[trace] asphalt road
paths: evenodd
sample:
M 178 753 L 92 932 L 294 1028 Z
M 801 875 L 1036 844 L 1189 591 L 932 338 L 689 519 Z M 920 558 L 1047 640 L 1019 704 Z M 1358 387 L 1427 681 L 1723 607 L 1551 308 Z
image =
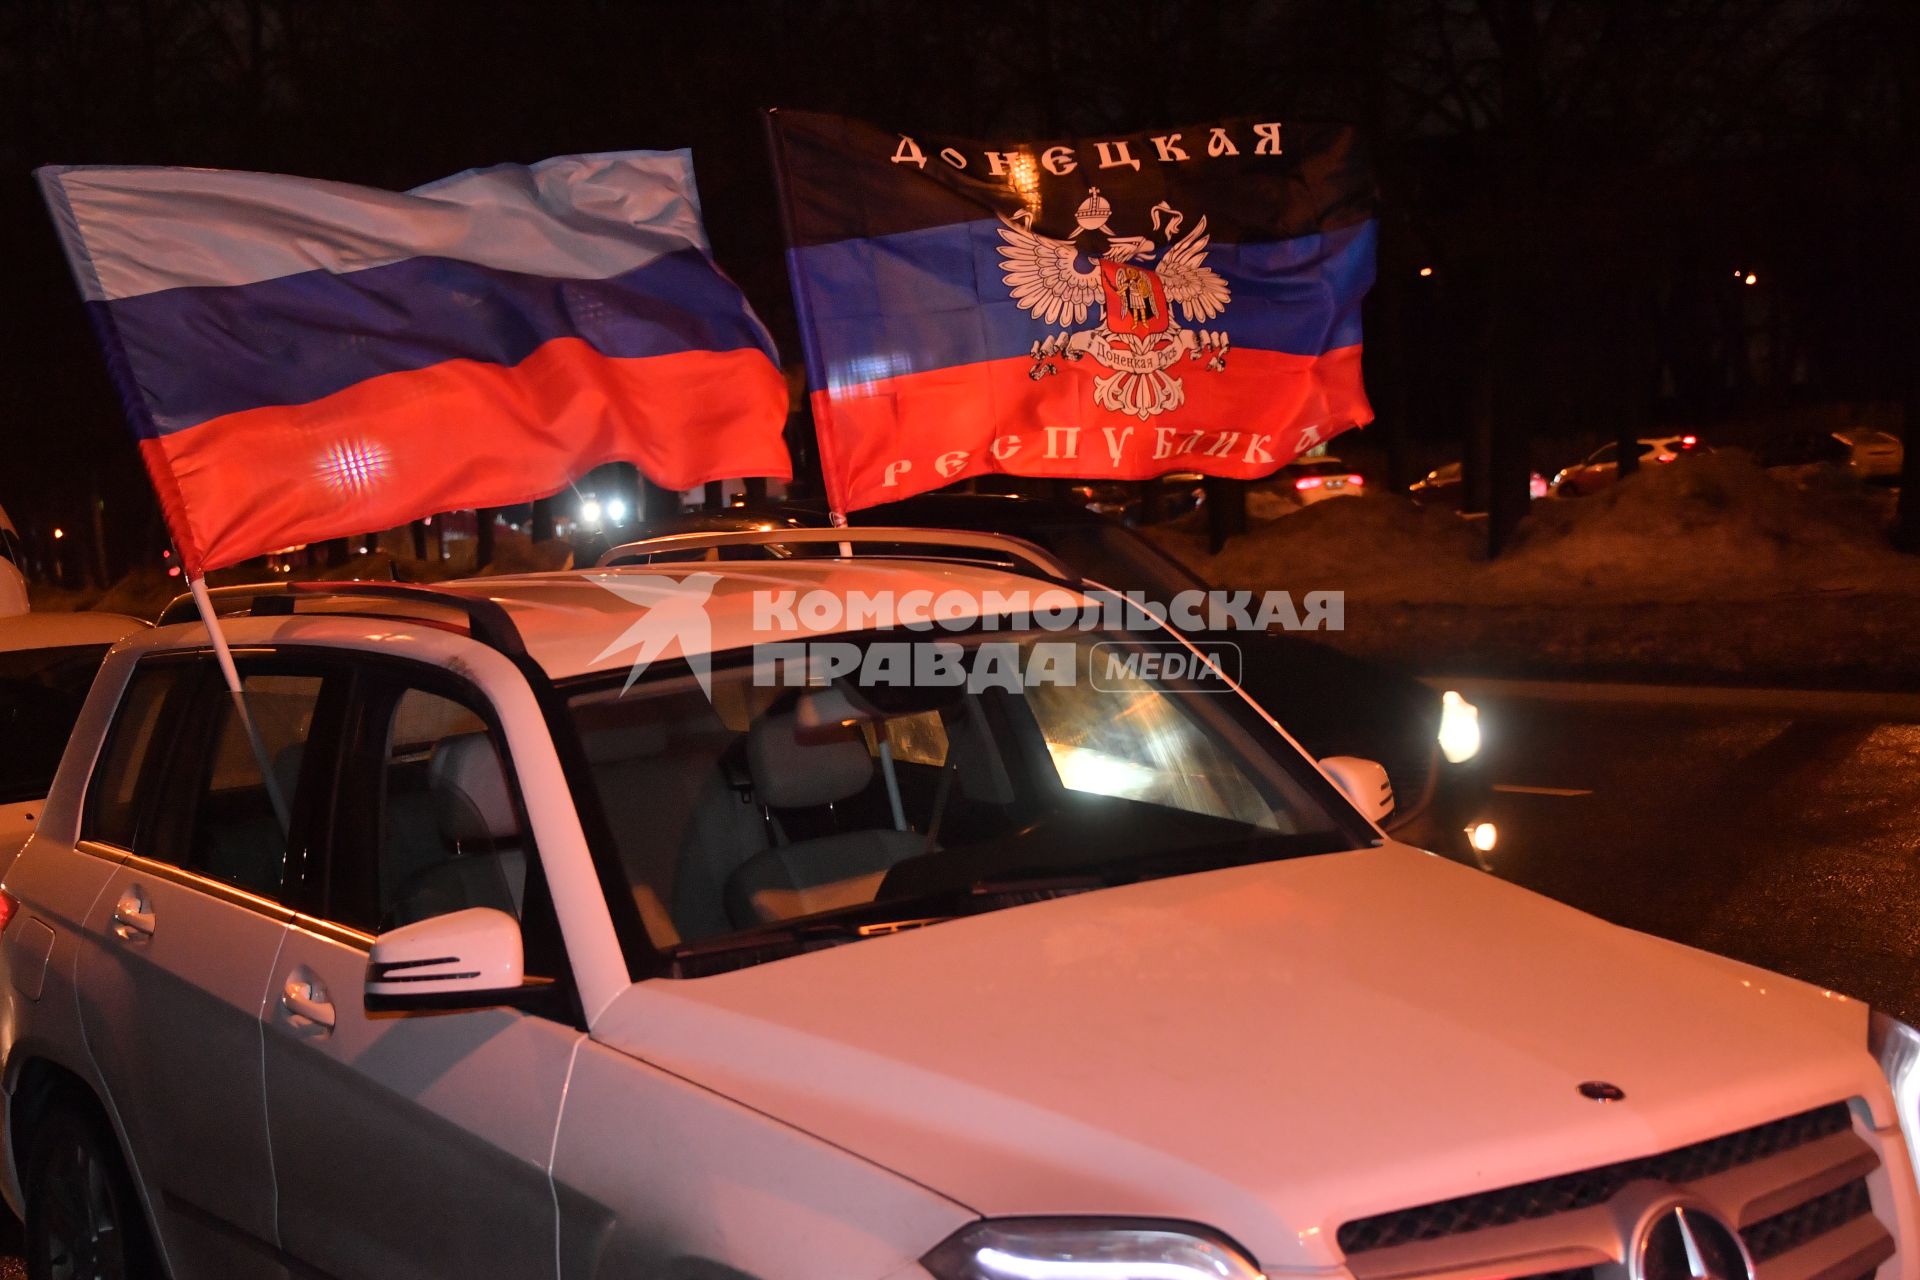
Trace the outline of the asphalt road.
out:
M 1920 1021 L 1920 700 L 1821 695 L 1768 696 L 1716 691 L 1705 706 L 1658 693 L 1607 700 L 1541 698 L 1538 691 L 1468 685 L 1469 696 L 1482 706 L 1501 842 L 1491 862 L 1497 874 L 1609 920 L 1773 969 L 1865 1000 L 1907 1021 Z
M 1463 684 L 1482 709 L 1502 841 L 1492 860 L 1494 873 L 1618 923 L 1741 959 L 1859 997 L 1909 1021 L 1920 1022 L 1920 699 L 1807 695 L 1695 694 Z M 18 1229 L 0 1210 L 0 1280 L 19 1275 Z

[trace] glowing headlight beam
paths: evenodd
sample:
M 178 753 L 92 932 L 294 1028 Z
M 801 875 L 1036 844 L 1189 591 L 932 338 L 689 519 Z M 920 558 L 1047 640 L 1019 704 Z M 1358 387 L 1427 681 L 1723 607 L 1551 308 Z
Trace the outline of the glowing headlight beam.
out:
M 976 1256 L 977 1264 L 986 1275 L 1014 1280 L 1213 1280 L 1214 1272 L 1183 1262 L 1160 1262 L 1145 1260 L 1046 1259 L 1027 1257 L 993 1248 L 982 1248 Z
M 1021 1221 L 985 1221 L 963 1229 L 922 1259 L 922 1265 L 938 1280 L 1264 1280 L 1260 1269 L 1227 1242 L 1177 1228 L 1068 1219 L 1060 1220 L 1033 1219 Z
M 1478 709 L 1456 690 L 1448 690 L 1443 693 L 1441 720 L 1437 737 L 1442 754 L 1449 763 L 1459 764 L 1471 759 L 1480 751 L 1482 743 Z

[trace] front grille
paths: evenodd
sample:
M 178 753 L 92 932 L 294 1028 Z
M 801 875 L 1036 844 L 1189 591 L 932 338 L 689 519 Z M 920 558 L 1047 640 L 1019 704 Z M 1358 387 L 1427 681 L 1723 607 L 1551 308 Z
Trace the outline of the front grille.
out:
M 1865 1179 L 1860 1179 L 1748 1227 L 1740 1233 L 1755 1263 L 1766 1262 L 1816 1238 L 1826 1235 L 1872 1212 L 1870 1193 Z
M 1682 1185 L 1807 1144 L 1852 1127 L 1846 1105 L 1835 1104 L 1735 1133 L 1682 1147 L 1662 1154 L 1355 1220 L 1338 1229 L 1338 1244 L 1349 1255 L 1557 1215 L 1607 1202 L 1629 1183 L 1643 1179 Z
M 1421 1276 L 1471 1274 L 1496 1280 L 1591 1280 L 1617 1272 L 1635 1246 L 1630 1224 L 1662 1211 L 1675 1197 L 1705 1209 L 1736 1229 L 1766 1280 L 1870 1280 L 1895 1250 L 1892 1237 L 1874 1215 L 1868 1178 L 1880 1163 L 1874 1149 L 1854 1131 L 1849 1108 L 1842 1102 L 1667 1152 L 1349 1221 L 1335 1233 L 1355 1280 L 1417 1280 Z

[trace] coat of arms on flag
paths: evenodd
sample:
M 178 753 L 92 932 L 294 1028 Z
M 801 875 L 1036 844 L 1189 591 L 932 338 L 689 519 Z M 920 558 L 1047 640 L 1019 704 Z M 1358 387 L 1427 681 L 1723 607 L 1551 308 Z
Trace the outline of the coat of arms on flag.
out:
M 1059 372 L 1056 360 L 1090 357 L 1111 372 L 1095 378 L 1094 399 L 1104 408 L 1146 419 L 1182 404 L 1185 384 L 1173 369 L 1182 356 L 1205 361 L 1208 372 L 1224 371 L 1228 337 L 1224 330 L 1185 329 L 1169 312 L 1172 303 L 1190 323 L 1218 318 L 1230 302 L 1230 290 L 1219 274 L 1206 266 L 1207 235 L 1204 215 L 1183 239 L 1172 242 L 1182 216 L 1176 211 L 1167 223 L 1167 244 L 1163 254 L 1149 237 L 1115 235 L 1109 228 L 1113 208 L 1094 187 L 1075 213 L 1076 231 L 1066 239 L 1052 239 L 1002 214 L 1004 278 L 1014 298 L 1038 319 L 1086 321 L 1090 299 L 1099 299 L 1102 314 L 1097 328 L 1075 332 L 1064 330 L 1035 343 L 1032 379 Z M 1074 243 L 1083 232 L 1107 241 L 1098 261 L 1087 263 L 1087 249 Z
M 771 121 L 791 244 L 789 258 L 830 502 L 839 511 L 881 503 L 987 472 L 1138 480 L 1180 469 L 1248 479 L 1267 474 L 1313 444 L 1372 418 L 1360 379 L 1360 305 L 1373 276 L 1373 184 L 1349 128 L 1245 118 L 1145 134 L 1062 141 L 986 142 L 890 132 L 843 118 L 777 111 Z

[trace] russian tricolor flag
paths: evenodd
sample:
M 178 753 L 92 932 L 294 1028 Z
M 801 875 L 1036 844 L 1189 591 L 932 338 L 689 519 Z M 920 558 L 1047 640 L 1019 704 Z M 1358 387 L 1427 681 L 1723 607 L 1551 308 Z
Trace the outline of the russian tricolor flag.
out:
M 52 167 L 38 174 L 188 572 L 194 576 L 281 547 L 391 526 L 434 512 L 530 501 L 604 461 L 633 461 L 654 481 L 676 490 L 727 477 L 790 475 L 782 434 L 788 398 L 770 337 L 736 286 L 715 266 L 705 237 L 690 158 L 685 151 L 583 155 L 476 170 L 403 193 L 267 174 L 172 168 Z

